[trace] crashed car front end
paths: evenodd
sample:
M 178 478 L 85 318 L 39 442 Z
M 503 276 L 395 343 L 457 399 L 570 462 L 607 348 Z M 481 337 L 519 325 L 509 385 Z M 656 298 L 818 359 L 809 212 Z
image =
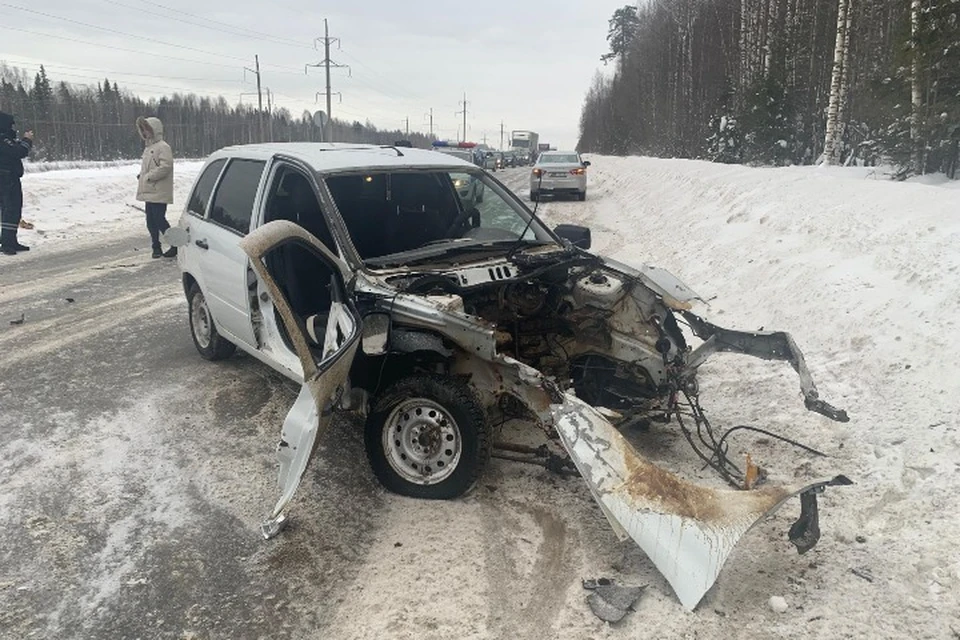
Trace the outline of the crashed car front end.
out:
M 541 425 L 553 430 L 620 539 L 632 537 L 669 581 L 684 606 L 692 610 L 715 581 L 729 553 L 743 534 L 794 496 L 801 496 L 801 513 L 788 535 L 801 554 L 813 547 L 819 538 L 817 495 L 828 486 L 851 483 L 843 476 L 796 486 L 762 486 L 758 468 L 727 470 L 724 477 L 739 489 L 716 490 L 688 482 L 648 461 L 613 424 L 654 417 L 679 420 L 682 399 L 698 396 L 697 370 L 712 354 L 723 351 L 788 362 L 799 374 L 802 395 L 807 408 L 837 421 L 847 421 L 846 413 L 822 401 L 801 353 L 789 334 L 778 332 L 739 332 L 715 326 L 692 312 L 698 296 L 669 273 L 653 268 L 637 270 L 568 247 L 562 251 L 534 252 L 524 260 L 504 257 L 480 264 L 423 274 L 401 270 L 373 280 L 362 276 L 358 284 L 390 317 L 402 348 L 436 350 L 451 363 L 449 373 L 466 378 L 493 413 L 506 396 L 519 401 Z M 409 330 L 441 336 L 433 343 L 423 338 L 410 342 Z M 691 347 L 679 324 L 684 323 L 702 344 Z
M 507 416 L 522 416 L 538 424 L 567 456 L 552 466 L 580 474 L 619 538 L 632 537 L 667 578 L 684 606 L 693 609 L 717 578 L 732 548 L 747 529 L 795 495 L 801 496 L 801 515 L 788 534 L 802 554 L 819 539 L 817 495 L 828 486 L 850 483 L 842 476 L 797 486 L 775 487 L 749 458 L 742 469 L 726 456 L 725 436 L 714 432 L 701 406 L 697 371 L 714 353 L 727 352 L 789 363 L 798 374 L 806 408 L 841 422 L 848 416 L 822 400 L 796 343 L 784 332 L 742 332 L 715 326 L 694 311 L 700 297 L 670 273 L 653 267 L 635 268 L 589 253 L 589 230 L 571 225 L 551 232 L 503 186 L 469 167 L 432 167 L 352 171 L 325 177 L 328 209 L 339 213 L 330 225 L 340 241 L 329 248 L 292 221 L 271 220 L 242 241 L 261 282 L 277 281 L 250 291 L 263 319 L 272 317 L 267 300 L 280 298 L 290 283 L 322 288 L 327 281 L 286 283 L 287 271 L 270 272 L 264 256 L 290 240 L 302 243 L 330 268 L 333 305 L 327 315 L 313 309 L 299 317 L 290 304 L 276 307 L 303 365 L 305 389 L 285 423 L 278 449 L 281 463 L 281 497 L 264 528 L 264 536 L 275 536 L 321 430 L 335 407 L 365 414 L 365 444 L 372 471 L 386 488 L 411 497 L 450 499 L 474 487 L 490 455 L 490 445 Z M 713 468 L 736 489 L 721 491 L 692 483 L 653 464 L 623 436 L 630 425 L 674 422 L 704 464 Z M 484 188 L 466 195 L 457 189 L 470 182 Z

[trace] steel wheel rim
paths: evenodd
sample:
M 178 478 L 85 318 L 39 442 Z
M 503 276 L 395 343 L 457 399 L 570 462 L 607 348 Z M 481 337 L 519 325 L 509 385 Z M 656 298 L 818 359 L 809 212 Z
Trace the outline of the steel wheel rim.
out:
M 191 312 L 192 325 L 194 336 L 198 344 L 203 348 L 208 348 L 211 342 L 212 324 L 207 306 L 203 294 L 199 292 L 194 297 Z
M 420 485 L 432 485 L 440 483 L 450 477 L 457 467 L 462 451 L 462 439 L 458 424 L 444 407 L 434 401 L 423 398 L 414 398 L 402 402 L 389 415 L 383 428 L 382 445 L 388 462 L 393 470 L 405 480 Z

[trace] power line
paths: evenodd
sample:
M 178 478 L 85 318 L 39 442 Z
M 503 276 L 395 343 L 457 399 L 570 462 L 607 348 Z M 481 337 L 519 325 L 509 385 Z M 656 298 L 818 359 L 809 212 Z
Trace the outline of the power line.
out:
M 91 24 L 75 20 L 68 18 L 5 3 L 0 3 L 1 6 L 10 8 L 28 13 L 66 22 L 85 27 L 95 29 L 144 41 L 191 51 L 206 55 L 238 60 L 245 63 L 246 59 L 226 54 L 221 54 L 212 52 L 183 45 L 174 44 L 145 36 L 141 36 L 109 28 Z
M 140 72 L 135 73 L 104 69 L 95 67 L 79 67 L 71 65 L 55 64 L 51 65 L 43 62 L 45 69 L 49 70 L 64 69 L 82 71 L 89 71 L 117 76 L 131 76 L 145 78 L 150 78 L 182 80 L 201 82 L 215 82 L 219 83 L 232 82 L 235 80 L 208 78 L 203 78 L 179 76 L 169 76 Z M 6 59 L 2 59 L 1 62 L 16 66 L 39 66 L 40 63 Z
M 170 7 L 150 0 L 140 0 L 140 3 L 161 8 L 173 13 L 184 15 L 224 26 L 234 30 L 246 32 L 253 35 L 283 43 L 310 48 L 309 45 L 289 39 L 257 31 L 234 25 Z
M 348 52 L 340 49 L 341 54 L 357 63 L 360 66 L 368 70 L 373 75 L 381 79 L 385 86 L 389 85 L 389 88 L 396 93 L 408 99 L 414 100 L 418 100 L 417 96 L 411 94 L 381 74 L 372 67 L 366 64 Z M 384 95 L 389 95 L 385 93 Z
M 180 14 L 226 27 L 226 29 L 201 23 L 194 20 L 188 20 L 133 6 L 117 0 L 102 0 L 108 3 L 151 15 L 219 32 L 246 37 L 253 37 L 268 42 L 301 48 L 311 48 L 305 43 L 233 25 L 169 7 L 146 0 L 139 0 L 144 4 L 155 6 L 171 12 Z M 371 73 L 387 90 L 383 90 L 375 84 L 365 81 L 362 77 L 353 77 L 357 82 L 386 97 L 393 98 L 398 95 L 414 101 L 418 99 L 379 73 L 372 67 L 345 51 L 340 52 Z
M 130 53 L 145 55 L 157 58 L 161 58 L 196 64 L 201 64 L 225 68 L 236 69 L 236 65 L 229 65 L 222 63 L 211 62 L 184 58 L 151 52 L 120 47 L 63 36 L 14 27 L 9 26 L 4 24 L 0 24 L 0 28 L 32 35 L 52 38 L 92 46 Z
M 110 33 L 174 48 L 200 53 L 206 55 L 245 62 L 249 59 L 222 53 L 217 53 L 180 44 L 172 43 L 146 36 L 133 34 L 126 32 L 55 15 L 6 3 L 0 3 L 1 6 L 40 16 Z M 268 65 L 271 66 L 280 67 L 280 65 Z
M 198 89 L 180 86 L 158 85 L 123 80 L 123 86 L 131 86 L 165 90 L 170 91 L 196 93 Z M 98 83 L 104 79 L 97 76 L 70 73 L 59 71 L 54 71 L 57 77 L 79 78 L 80 79 L 90 80 Z M 39 71 L 40 65 L 31 63 L 20 65 L 16 68 L 33 67 L 32 71 Z M 42 65 L 46 71 L 47 65 Z M 53 66 L 48 69 L 54 69 Z
M 231 25 L 218 21 L 150 2 L 143 1 L 143 3 L 159 7 L 173 13 L 177 13 L 227 27 L 226 29 L 191 20 L 180 18 L 134 6 L 115 0 L 103 0 L 104 2 L 150 15 L 232 35 L 252 38 L 283 45 L 296 47 L 311 48 L 308 44 L 287 39 Z

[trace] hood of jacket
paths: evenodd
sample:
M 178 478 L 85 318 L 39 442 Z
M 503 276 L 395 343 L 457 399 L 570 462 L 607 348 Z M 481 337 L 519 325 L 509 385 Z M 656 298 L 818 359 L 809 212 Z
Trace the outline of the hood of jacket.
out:
M 138 131 L 144 142 L 149 145 L 163 140 L 163 125 L 160 119 L 153 117 L 138 117 L 136 122 Z
M 14 116 L 4 112 L 0 112 L 0 133 L 8 135 L 15 135 L 14 124 L 15 121 Z

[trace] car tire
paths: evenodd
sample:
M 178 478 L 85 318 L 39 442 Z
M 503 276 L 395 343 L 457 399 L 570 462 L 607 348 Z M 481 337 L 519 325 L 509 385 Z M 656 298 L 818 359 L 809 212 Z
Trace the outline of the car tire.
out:
M 208 360 L 215 361 L 228 358 L 235 352 L 236 346 L 221 336 L 217 330 L 212 316 L 206 303 L 205 297 L 198 285 L 193 283 L 188 292 L 188 314 L 191 333 L 195 347 L 202 357 Z
M 578 195 L 578 200 L 581 201 L 585 201 L 586 199 L 586 191 L 582 192 L 581 191 Z
M 539 197 L 539 193 L 536 191 L 531 191 L 529 197 L 531 201 L 536 202 L 538 201 Z
M 424 499 L 454 499 L 468 492 L 479 480 L 491 456 L 491 436 L 485 413 L 478 399 L 465 383 L 455 379 L 425 374 L 415 374 L 398 381 L 377 398 L 365 424 L 365 445 L 371 467 L 380 484 L 390 491 L 405 496 Z

